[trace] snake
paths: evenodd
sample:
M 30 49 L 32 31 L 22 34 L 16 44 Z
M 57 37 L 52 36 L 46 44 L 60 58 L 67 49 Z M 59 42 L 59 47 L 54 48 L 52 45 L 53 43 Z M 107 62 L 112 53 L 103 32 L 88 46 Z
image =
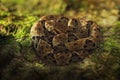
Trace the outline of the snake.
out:
M 36 52 L 39 57 L 39 58 L 44 64 L 49 65 L 61 65 L 59 66 L 70 65 L 68 64 L 79 62 L 83 60 L 95 50 L 98 48 L 100 43 L 102 39 L 100 28 L 100 26 L 95 22 L 91 20 L 88 20 L 84 18 L 70 18 L 62 16 L 56 15 L 46 15 L 48 16 L 43 16 L 37 21 L 32 25 L 30 33 L 33 44 L 33 46 Z

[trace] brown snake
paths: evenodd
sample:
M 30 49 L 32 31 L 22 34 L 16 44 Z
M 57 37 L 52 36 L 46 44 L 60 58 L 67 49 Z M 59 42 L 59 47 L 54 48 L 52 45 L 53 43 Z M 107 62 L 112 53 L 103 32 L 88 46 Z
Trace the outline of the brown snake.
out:
M 87 56 L 92 53 L 92 51 L 96 49 L 98 46 L 101 40 L 101 35 L 99 26 L 94 22 L 92 21 L 87 21 L 86 19 L 82 18 L 69 18 L 61 16 L 51 15 L 47 16 L 45 16 L 41 17 L 39 21 L 34 24 L 31 29 L 31 35 L 34 46 L 34 47 L 36 51 L 43 63 L 47 64 L 58 65 L 66 65 L 74 62 L 78 62 L 82 60 Z

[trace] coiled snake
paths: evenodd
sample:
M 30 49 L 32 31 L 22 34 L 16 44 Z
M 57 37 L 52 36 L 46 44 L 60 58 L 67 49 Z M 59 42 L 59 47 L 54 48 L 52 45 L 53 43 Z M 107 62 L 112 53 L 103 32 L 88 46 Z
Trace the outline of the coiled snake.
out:
M 43 63 L 47 64 L 58 65 L 66 65 L 74 62 L 78 62 L 82 60 L 88 56 L 88 55 L 92 53 L 92 51 L 96 49 L 98 46 L 101 40 L 101 35 L 99 26 L 94 22 L 92 21 L 87 21 L 86 19 L 82 18 L 69 18 L 61 16 L 51 15 L 47 15 L 49 16 L 44 16 L 40 18 L 40 20 L 33 25 L 31 29 L 31 35 L 34 46 L 34 48 L 39 56 Z

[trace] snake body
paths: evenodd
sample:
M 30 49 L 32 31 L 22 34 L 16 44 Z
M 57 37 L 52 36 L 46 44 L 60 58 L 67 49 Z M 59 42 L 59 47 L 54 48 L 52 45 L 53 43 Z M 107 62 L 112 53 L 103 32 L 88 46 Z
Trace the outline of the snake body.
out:
M 89 21 L 83 18 L 69 18 L 61 16 L 51 15 L 47 15 L 49 16 L 44 16 L 42 17 L 32 26 L 31 31 L 31 35 L 34 46 L 34 47 L 36 51 L 43 63 L 47 64 L 58 65 L 67 65 L 74 62 L 78 62 L 82 60 L 88 56 L 88 55 L 92 53 L 92 51 L 96 49 L 98 46 L 101 40 L 101 35 L 99 26 L 94 22 L 89 20 Z

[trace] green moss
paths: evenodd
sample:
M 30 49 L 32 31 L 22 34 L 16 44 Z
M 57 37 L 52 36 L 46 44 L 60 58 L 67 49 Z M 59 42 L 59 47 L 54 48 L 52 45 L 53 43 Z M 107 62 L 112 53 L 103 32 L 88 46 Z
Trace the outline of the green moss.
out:
M 111 34 L 110 32 L 111 35 L 107 38 L 106 39 L 104 43 L 104 47 L 106 51 L 112 54 L 118 54 L 119 56 L 120 50 L 120 45 L 119 47 L 120 43 L 119 39 L 120 41 L 120 35 L 119 37 L 120 33 L 120 22 L 117 22 L 113 27 L 112 29 L 111 27 Z M 109 31 L 108 30 L 108 32 L 109 32 Z
M 25 79 L 34 80 L 46 79 L 49 80 L 68 80 L 66 79 L 72 80 L 77 79 L 75 80 L 84 79 L 94 80 L 98 79 L 103 80 L 103 79 L 108 80 L 112 80 L 110 79 L 116 80 L 114 78 L 115 76 L 118 80 L 119 78 L 120 62 L 120 35 L 120 21 L 114 21 L 117 20 L 118 13 L 118 11 L 115 7 L 118 5 L 113 1 L 112 0 L 108 2 L 106 1 L 101 2 L 103 3 L 93 0 L 95 1 L 85 0 L 87 1 L 81 0 L 46 0 L 48 1 L 42 0 L 27 0 L 29 1 L 23 0 L 1 0 L 0 3 L 0 23 L 3 27 L 2 31 L 0 28 L 0 80 L 27 80 Z M 104 37 L 105 35 L 103 43 L 95 53 L 93 53 L 89 59 L 93 61 L 93 65 L 90 66 L 86 68 L 82 69 L 81 68 L 82 65 L 89 64 L 90 61 L 86 62 L 87 61 L 84 61 L 77 66 L 69 68 L 67 66 L 61 67 L 52 66 L 51 68 L 46 67 L 38 61 L 36 59 L 35 51 L 33 50 L 30 37 L 30 31 L 31 27 L 35 21 L 39 19 L 41 15 L 48 15 L 51 14 L 57 14 L 70 16 L 75 17 L 79 16 L 82 17 L 86 16 L 89 18 L 94 20 L 101 25 L 104 25 L 102 31 Z M 96 9 L 96 3 L 98 7 Z M 113 24 L 111 23 L 116 22 Z
M 119 21 L 117 22 L 116 22 L 114 27 L 113 28 L 114 34 L 114 38 L 118 40 L 120 40 L 120 21 Z

